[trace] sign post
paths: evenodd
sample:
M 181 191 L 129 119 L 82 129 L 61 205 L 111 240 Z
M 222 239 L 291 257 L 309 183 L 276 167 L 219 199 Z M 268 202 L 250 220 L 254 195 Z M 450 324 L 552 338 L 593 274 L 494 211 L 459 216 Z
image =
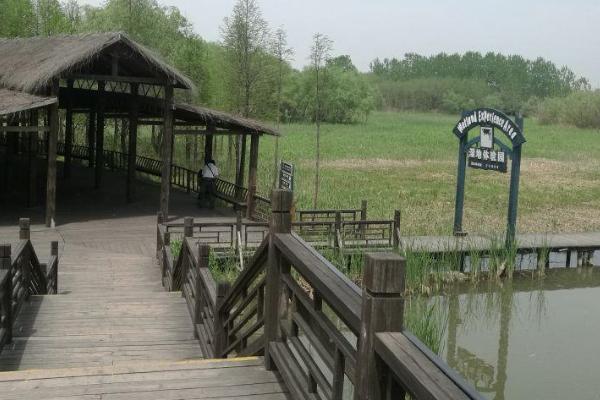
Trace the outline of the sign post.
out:
M 454 234 L 458 236 L 465 236 L 462 225 L 463 219 L 464 197 L 466 169 L 467 164 L 470 168 L 495 171 L 503 173 L 507 173 L 507 158 L 511 158 L 511 174 L 506 236 L 506 244 L 508 245 L 515 239 L 517 216 L 521 153 L 521 146 L 526 141 L 523 135 L 523 117 L 517 117 L 514 123 L 506 114 L 496 110 L 487 108 L 481 108 L 463 113 L 462 118 L 453 129 L 453 133 L 459 138 L 459 146 L 454 228 Z M 501 131 L 510 142 L 510 146 L 506 144 L 495 135 L 496 130 Z M 469 140 L 469 131 L 476 127 L 480 128 L 479 135 Z

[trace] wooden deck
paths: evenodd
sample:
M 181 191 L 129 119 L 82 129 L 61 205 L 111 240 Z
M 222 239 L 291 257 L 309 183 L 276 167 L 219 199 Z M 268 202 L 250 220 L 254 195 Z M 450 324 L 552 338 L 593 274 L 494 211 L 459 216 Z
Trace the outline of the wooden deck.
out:
M 0 355 L 0 375 L 0 399 L 82 398 L 87 399 L 141 399 L 236 398 L 241 394 L 248 398 L 283 399 L 287 396 L 277 374 L 265 371 L 262 359 L 208 361 L 204 360 L 185 301 L 179 292 L 166 292 L 161 283 L 161 274 L 156 261 L 156 212 L 158 204 L 158 186 L 141 183 L 138 191 L 140 201 L 125 205 L 123 178 L 116 174 L 111 179 L 111 185 L 100 192 L 91 189 L 86 177 L 91 171 L 75 169 L 76 176 L 67 184 L 63 182 L 59 197 L 56 229 L 44 228 L 40 210 L 5 207 L 0 218 L 0 242 L 16 243 L 18 238 L 17 217 L 32 217 L 31 237 L 40 258 L 45 259 L 50 252 L 50 240 L 59 240 L 59 295 L 32 296 L 15 321 L 13 341 Z M 199 210 L 194 197 L 175 190 L 171 198 L 174 218 L 187 215 L 208 220 L 235 220 L 230 210 Z
M 244 359 L 209 360 L 196 360 L 173 362 L 147 362 L 135 364 L 63 369 L 50 369 L 8 372 L 0 373 L 0 398 L 8 400 L 70 399 L 101 400 L 156 400 L 205 399 L 232 400 L 241 398 L 251 400 L 284 400 L 289 398 L 283 388 L 278 374 L 264 370 L 262 358 L 246 358 Z
M 472 235 L 474 236 L 457 237 L 447 236 L 424 236 L 402 237 L 400 242 L 402 248 L 417 251 L 422 251 L 436 253 L 455 251 L 468 251 L 472 250 L 485 251 L 504 246 L 504 239 L 500 237 L 495 238 L 487 236 Z M 556 251 L 564 249 L 578 250 L 591 250 L 600 249 L 600 232 L 580 232 L 582 233 L 532 234 L 518 234 L 516 237 L 516 244 L 519 251 L 534 251 L 537 249 L 550 249 Z

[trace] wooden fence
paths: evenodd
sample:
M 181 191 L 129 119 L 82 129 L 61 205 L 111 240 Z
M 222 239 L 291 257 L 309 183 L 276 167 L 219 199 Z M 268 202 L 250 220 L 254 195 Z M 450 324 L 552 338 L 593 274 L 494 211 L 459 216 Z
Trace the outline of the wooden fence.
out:
M 168 290 L 181 290 L 187 301 L 195 326 L 195 332 L 207 357 L 221 358 L 264 354 L 266 368 L 278 370 L 294 399 L 325 399 L 340 400 L 351 396 L 355 399 L 399 399 L 408 394 L 414 399 L 483 399 L 480 395 L 403 327 L 405 260 L 396 253 L 375 253 L 367 255 L 363 273 L 363 289 L 359 288 L 292 230 L 291 192 L 276 190 L 272 196 L 272 210 L 269 229 L 250 261 L 231 285 L 217 282 L 211 274 L 209 265 L 210 245 L 194 238 L 194 224 L 191 218 L 185 219 L 182 249 L 175 260 L 169 246 L 169 234 L 160 216 L 157 231 L 158 256 Z
M 33 295 L 56 294 L 58 289 L 58 241 L 51 242 L 51 255 L 47 264 L 40 264 L 30 239 L 30 219 L 21 218 L 19 222 L 19 242 L 12 253 L 11 245 L 7 244 L 0 245 L 0 353 L 3 347 L 12 342 L 12 327 L 24 303 Z
M 235 206 L 239 209 L 245 209 L 248 204 L 248 189 L 219 178 L 216 181 L 216 196 L 222 200 Z M 187 191 L 199 193 L 201 189 L 198 172 L 172 163 L 170 181 L 171 185 L 178 187 Z M 128 154 L 111 150 L 103 150 L 103 157 L 104 167 L 110 170 L 116 170 L 127 171 Z M 162 161 L 138 155 L 135 161 L 136 171 L 155 177 L 161 178 Z M 94 155 L 93 148 L 80 145 L 73 145 L 71 158 L 89 161 Z M 254 199 L 257 209 L 255 218 L 260 219 L 269 216 L 269 200 L 259 195 L 255 195 Z M 47 141 L 40 139 L 37 143 L 37 154 L 44 155 L 47 151 Z M 17 143 L 17 152 L 25 153 L 30 150 L 27 145 L 20 143 L 20 137 Z M 60 141 L 57 145 L 57 154 L 65 156 L 65 143 Z M 0 134 L 0 145 L 7 146 L 6 138 Z
M 400 242 L 400 214 L 397 210 L 393 219 L 389 220 L 364 220 L 344 219 L 344 210 L 331 211 L 334 220 L 327 220 L 320 215 L 320 219 L 310 220 L 303 219 L 292 222 L 292 229 L 310 245 L 317 248 L 329 248 L 345 252 L 350 252 L 367 249 L 375 250 L 398 249 Z M 260 221 L 244 221 L 239 215 L 236 222 L 211 222 L 193 223 L 192 237 L 211 245 L 215 248 L 224 249 L 232 248 L 236 250 L 253 251 L 261 245 L 269 230 L 269 223 Z M 164 230 L 179 239 L 183 236 L 184 223 L 164 223 Z M 330 214 L 330 210 L 326 210 L 326 214 Z

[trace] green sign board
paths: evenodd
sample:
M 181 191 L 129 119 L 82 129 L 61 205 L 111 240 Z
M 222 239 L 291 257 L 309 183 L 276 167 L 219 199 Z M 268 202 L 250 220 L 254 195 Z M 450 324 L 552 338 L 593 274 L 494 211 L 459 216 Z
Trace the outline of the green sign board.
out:
M 454 228 L 455 235 L 464 235 L 462 224 L 463 218 L 466 167 L 503 173 L 508 172 L 508 159 L 511 161 L 511 173 L 506 238 L 507 244 L 513 241 L 515 236 L 517 216 L 521 153 L 521 146 L 526 141 L 523 135 L 523 121 L 522 117 L 516 117 L 514 121 L 500 111 L 488 108 L 482 108 L 465 112 L 452 131 L 459 140 L 458 165 Z M 479 127 L 476 137 L 469 138 L 470 132 Z M 501 132 L 502 136 L 498 138 L 497 132 Z

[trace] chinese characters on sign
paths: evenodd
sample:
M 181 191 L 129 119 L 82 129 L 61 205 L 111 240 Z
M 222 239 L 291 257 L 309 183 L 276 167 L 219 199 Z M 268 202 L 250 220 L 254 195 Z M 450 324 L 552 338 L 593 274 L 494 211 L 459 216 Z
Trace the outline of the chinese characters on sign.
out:
M 506 155 L 504 151 L 497 151 L 492 149 L 488 149 L 480 147 L 470 147 L 468 150 L 468 163 L 469 167 L 478 169 L 491 170 L 502 172 L 507 172 Z
M 495 150 L 494 147 L 494 128 L 485 126 L 480 129 L 479 147 L 472 147 L 468 148 L 468 163 L 469 167 L 477 169 L 492 170 L 502 172 L 507 172 L 506 155 L 505 151 Z
M 279 189 L 281 189 L 293 191 L 294 187 L 294 165 L 286 162 L 282 160 L 280 163 L 279 176 Z

